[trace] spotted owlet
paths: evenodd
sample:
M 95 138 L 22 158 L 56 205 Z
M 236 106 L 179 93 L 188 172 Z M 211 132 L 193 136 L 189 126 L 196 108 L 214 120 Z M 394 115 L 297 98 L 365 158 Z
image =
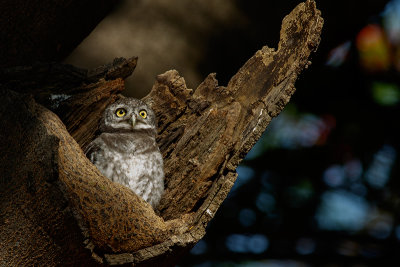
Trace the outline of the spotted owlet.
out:
M 101 122 L 100 129 L 101 134 L 93 141 L 89 145 L 86 152 L 87 157 L 91 160 L 104 175 L 113 181 L 127 186 L 146 201 L 150 203 L 154 208 L 159 202 L 164 190 L 164 181 L 163 160 L 155 139 L 156 133 L 156 120 L 154 112 L 142 101 L 134 98 L 122 98 L 106 108 Z

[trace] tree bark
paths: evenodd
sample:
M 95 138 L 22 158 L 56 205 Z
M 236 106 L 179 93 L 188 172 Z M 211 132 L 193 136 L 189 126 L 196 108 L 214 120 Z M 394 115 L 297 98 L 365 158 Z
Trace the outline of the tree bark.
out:
M 2 82 L 0 113 L 2 124 L 0 131 L 1 170 L 0 193 L 0 265 L 13 266 L 36 265 L 106 265 L 171 266 L 198 241 L 204 236 L 206 227 L 229 192 L 237 176 L 235 169 L 263 132 L 272 118 L 278 115 L 295 91 L 294 84 L 300 72 L 310 64 L 309 57 L 319 44 L 323 20 L 313 1 L 309 0 L 298 5 L 283 21 L 278 49 L 264 47 L 248 60 L 226 86 L 219 86 L 214 74 L 210 74 L 196 90 L 188 89 L 183 78 L 174 69 L 158 76 L 151 92 L 144 99 L 154 110 L 158 118 L 158 143 L 165 159 L 166 190 L 157 211 L 127 188 L 105 178 L 81 151 L 95 136 L 100 116 L 106 106 L 120 96 L 119 92 L 123 89 L 123 81 L 136 67 L 136 58 L 115 60 L 112 64 L 90 71 L 59 64 L 45 64 L 3 70 L 0 75 Z

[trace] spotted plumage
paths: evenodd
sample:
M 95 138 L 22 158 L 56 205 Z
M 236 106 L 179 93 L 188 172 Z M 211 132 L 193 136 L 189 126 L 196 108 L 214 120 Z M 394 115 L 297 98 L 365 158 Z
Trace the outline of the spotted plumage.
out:
M 107 107 L 104 113 L 100 127 L 101 134 L 93 141 L 89 144 L 86 155 L 106 177 L 113 181 L 127 186 L 149 203 L 154 207 L 158 204 L 163 193 L 164 189 L 164 181 L 163 160 L 155 139 L 156 133 L 156 120 L 154 112 L 142 101 L 134 98 L 122 98 Z

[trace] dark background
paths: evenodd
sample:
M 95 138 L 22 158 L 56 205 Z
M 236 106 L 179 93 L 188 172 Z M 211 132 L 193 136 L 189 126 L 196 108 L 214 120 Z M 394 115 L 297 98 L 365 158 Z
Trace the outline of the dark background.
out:
M 206 236 L 181 263 L 181 266 L 368 266 L 376 265 L 389 266 L 400 266 L 399 187 L 398 175 L 399 101 L 399 72 L 398 43 L 389 36 L 390 22 L 398 27 L 400 9 L 390 8 L 384 15 L 386 1 L 319 1 L 318 5 L 325 20 L 321 43 L 317 53 L 312 58 L 313 65 L 301 75 L 296 85 L 297 91 L 285 111 L 274 120 L 256 146 L 238 169 L 239 175 L 238 182 L 209 226 Z M 225 84 L 242 63 L 264 44 L 276 46 L 279 36 L 279 21 L 299 1 L 237 1 L 240 8 L 249 20 L 248 24 L 236 28 L 224 30 L 213 36 L 206 58 L 213 59 L 202 62 L 199 69 L 205 74 L 211 69 L 215 69 L 221 83 Z M 397 16 L 397 21 L 389 22 L 389 16 Z M 399 5 L 399 1 L 392 1 L 391 5 Z
M 316 1 L 325 21 L 319 50 L 311 57 L 312 65 L 301 74 L 296 84 L 297 90 L 289 104 L 279 116 L 273 120 L 262 137 L 238 169 L 239 177 L 233 189 L 210 224 L 206 235 L 178 265 L 185 266 L 373 266 L 400 266 L 399 170 L 398 149 L 399 124 L 398 120 L 400 95 L 399 82 L 400 60 L 400 1 L 341 1 Z M 281 21 L 300 1 L 231 0 L 183 1 L 132 1 L 125 4 L 104 20 L 66 61 L 82 67 L 91 67 L 106 63 L 116 56 L 139 56 L 139 66 L 128 85 L 127 95 L 141 97 L 149 91 L 156 75 L 172 68 L 178 69 L 192 89 L 211 72 L 216 72 L 220 84 L 225 85 L 242 64 L 264 45 L 277 48 Z

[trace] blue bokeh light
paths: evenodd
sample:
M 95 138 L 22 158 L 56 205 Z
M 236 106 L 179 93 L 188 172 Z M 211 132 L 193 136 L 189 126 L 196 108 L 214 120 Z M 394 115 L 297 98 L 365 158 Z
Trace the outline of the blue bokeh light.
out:
M 265 235 L 259 234 L 250 235 L 236 234 L 232 234 L 227 237 L 225 242 L 226 246 L 230 251 L 238 253 L 247 253 L 260 254 L 264 252 L 268 249 L 269 245 L 269 240 Z
M 248 227 L 254 225 L 254 222 L 255 224 L 257 218 L 254 210 L 245 208 L 246 209 L 242 209 L 239 213 L 239 221 L 244 227 Z
M 374 156 L 373 160 L 365 174 L 365 179 L 371 187 L 378 189 L 383 188 L 389 180 L 391 170 L 396 158 L 397 154 L 396 150 L 392 146 L 384 145 Z
M 363 198 L 350 192 L 343 190 L 333 190 L 325 192 L 322 196 L 321 203 L 316 213 L 316 219 L 320 228 L 327 230 L 335 230 L 358 231 L 362 229 L 365 225 L 369 210 L 369 203 Z
M 265 192 L 263 192 L 259 194 L 256 200 L 256 205 L 259 210 L 263 212 L 268 214 L 272 212 L 275 208 L 276 201 L 274 197 L 272 195 Z
M 194 255 L 200 255 L 206 253 L 208 248 L 207 244 L 204 240 L 200 240 L 191 250 L 190 253 Z
M 311 254 L 315 251 L 316 245 L 315 241 L 313 239 L 309 238 L 300 238 L 296 243 L 296 252 L 301 255 L 307 255 Z

